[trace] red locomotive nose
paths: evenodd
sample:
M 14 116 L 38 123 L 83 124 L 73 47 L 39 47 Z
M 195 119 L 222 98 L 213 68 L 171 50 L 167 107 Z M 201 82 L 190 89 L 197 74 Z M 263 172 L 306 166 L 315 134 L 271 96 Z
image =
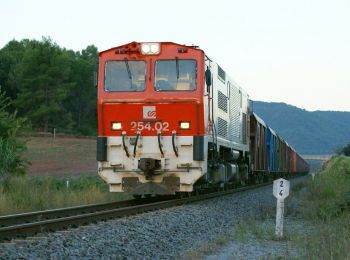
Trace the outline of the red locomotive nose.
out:
M 135 136 L 139 132 L 143 136 L 156 136 L 160 131 L 163 136 L 171 136 L 174 130 L 178 136 L 188 136 L 203 135 L 204 129 L 204 122 L 199 118 L 203 118 L 199 105 L 193 102 L 183 103 L 168 103 L 154 104 L 150 105 L 145 103 L 130 104 L 120 103 L 115 103 L 105 104 L 103 108 L 104 135 L 111 136 L 120 136 L 123 132 L 128 136 Z M 113 129 L 113 125 L 115 125 L 118 124 L 118 129 Z

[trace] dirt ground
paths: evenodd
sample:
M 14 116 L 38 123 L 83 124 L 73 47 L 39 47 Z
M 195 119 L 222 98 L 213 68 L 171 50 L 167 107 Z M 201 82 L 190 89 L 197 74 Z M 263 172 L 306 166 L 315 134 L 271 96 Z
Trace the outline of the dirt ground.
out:
M 31 163 L 28 168 L 28 173 L 32 176 L 73 175 L 97 175 L 96 148 L 96 143 L 95 139 L 78 138 L 71 137 L 31 137 L 27 145 L 28 149 L 23 156 Z

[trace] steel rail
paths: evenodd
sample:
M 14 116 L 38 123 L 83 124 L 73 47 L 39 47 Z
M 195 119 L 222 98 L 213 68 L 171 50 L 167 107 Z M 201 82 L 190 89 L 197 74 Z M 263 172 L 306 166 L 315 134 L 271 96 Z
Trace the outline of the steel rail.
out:
M 271 182 L 238 188 L 230 190 L 215 192 L 183 198 L 163 199 L 162 201 L 142 200 L 131 200 L 142 204 L 122 206 L 118 208 L 108 209 L 91 212 L 83 213 L 83 211 L 79 211 L 78 208 L 86 210 L 87 206 L 73 207 L 78 210 L 79 214 L 67 216 L 62 215 L 62 209 L 54 210 L 50 210 L 50 214 L 54 214 L 56 212 L 60 212 L 60 217 L 43 220 L 37 219 L 36 221 L 29 223 L 22 223 L 4 227 L 0 227 L 0 241 L 9 240 L 16 237 L 34 235 L 38 233 L 60 230 L 70 227 L 74 227 L 95 222 L 119 217 L 123 217 L 150 211 L 162 209 L 208 199 L 258 188 L 264 186 L 271 185 Z M 33 212 L 39 216 L 44 212 Z M 2 219 L 10 218 L 12 216 L 4 216 Z M 117 205 L 124 203 L 131 201 L 123 201 Z M 14 216 L 24 215 L 29 213 L 19 214 Z M 105 203 L 109 205 L 113 203 Z M 98 207 L 100 205 L 93 205 Z
M 76 206 L 54 209 L 33 212 L 29 212 L 17 214 L 0 216 L 0 228 L 14 225 L 40 221 L 51 219 L 58 218 L 66 217 L 74 215 L 79 215 L 85 213 L 89 213 L 111 209 L 137 205 L 142 204 L 168 199 L 171 197 L 169 195 L 168 197 L 135 199 L 96 204 L 92 204 Z

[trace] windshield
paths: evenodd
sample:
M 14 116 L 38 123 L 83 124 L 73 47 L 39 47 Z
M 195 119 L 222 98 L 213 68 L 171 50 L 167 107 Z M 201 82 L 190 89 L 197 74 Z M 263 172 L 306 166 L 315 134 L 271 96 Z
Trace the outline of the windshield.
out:
M 172 60 L 159 60 L 156 62 L 155 75 L 155 91 L 188 91 L 195 90 L 196 88 L 197 68 L 197 64 L 195 60 L 187 60 L 176 59 Z
M 134 91 L 132 92 L 140 91 L 144 91 L 145 87 L 145 77 L 146 69 L 145 71 L 146 66 L 144 61 L 130 60 L 124 59 L 126 60 L 110 61 L 106 62 L 105 69 L 105 90 L 113 92 L 114 91 L 118 92 L 119 91 Z

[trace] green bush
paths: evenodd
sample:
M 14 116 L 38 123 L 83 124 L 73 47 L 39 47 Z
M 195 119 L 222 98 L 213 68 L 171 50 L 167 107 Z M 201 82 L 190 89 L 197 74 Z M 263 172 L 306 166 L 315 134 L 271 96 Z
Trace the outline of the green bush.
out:
M 18 118 L 16 112 L 10 113 L 8 111 L 11 104 L 10 99 L 5 96 L 5 92 L 1 92 L 0 88 L 0 177 L 6 174 L 21 173 L 25 173 L 25 167 L 26 163 L 21 157 L 22 153 L 26 147 L 24 138 L 20 139 L 18 137 L 19 134 L 23 133 L 23 131 L 26 127 L 26 120 L 22 118 Z
M 317 219 L 321 221 L 327 221 L 339 216 L 345 211 L 349 210 L 350 200 L 350 159 L 345 157 L 333 157 L 327 164 L 322 172 L 318 174 L 314 181 L 309 183 L 308 188 L 309 188 L 309 192 L 305 200 L 304 211 L 305 215 L 310 219 Z
M 303 212 L 313 230 L 312 232 L 306 232 L 305 236 L 301 241 L 301 246 L 303 250 L 303 259 L 349 259 L 350 255 L 350 163 L 350 158 L 342 157 L 333 157 L 325 166 L 322 172 L 315 176 L 315 180 L 307 182 L 308 192 L 303 201 Z
M 343 147 L 338 147 L 336 150 L 337 154 L 342 155 L 342 154 L 346 156 L 350 156 L 350 143 L 349 143 Z

